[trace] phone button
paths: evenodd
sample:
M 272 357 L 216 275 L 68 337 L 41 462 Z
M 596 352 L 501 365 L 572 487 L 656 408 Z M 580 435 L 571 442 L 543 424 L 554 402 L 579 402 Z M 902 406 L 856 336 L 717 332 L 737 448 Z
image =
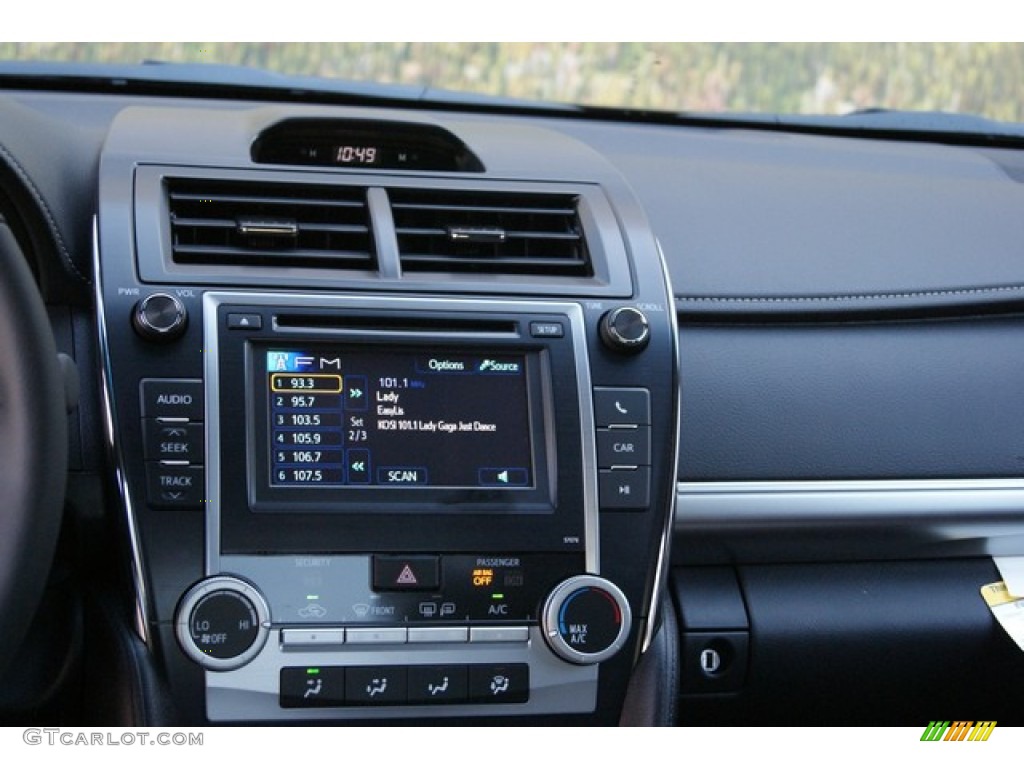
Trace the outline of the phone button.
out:
M 606 427 L 614 425 L 630 425 L 635 426 L 651 424 L 650 403 L 650 395 L 648 390 L 643 388 L 613 388 L 595 387 L 594 392 L 595 419 L 597 427 Z

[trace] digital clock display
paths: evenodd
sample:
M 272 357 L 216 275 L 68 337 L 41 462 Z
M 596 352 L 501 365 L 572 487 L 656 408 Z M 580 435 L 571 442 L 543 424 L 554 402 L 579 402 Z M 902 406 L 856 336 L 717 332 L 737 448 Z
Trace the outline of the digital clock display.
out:
M 371 145 L 343 144 L 333 148 L 332 154 L 334 163 L 338 165 L 351 166 L 373 166 L 378 164 L 382 155 L 379 147 Z
M 456 137 L 446 130 L 429 124 L 363 120 L 340 121 L 311 119 L 290 119 L 268 128 L 254 142 L 251 149 L 254 162 L 349 168 L 460 171 L 482 172 L 483 166 L 479 159 Z

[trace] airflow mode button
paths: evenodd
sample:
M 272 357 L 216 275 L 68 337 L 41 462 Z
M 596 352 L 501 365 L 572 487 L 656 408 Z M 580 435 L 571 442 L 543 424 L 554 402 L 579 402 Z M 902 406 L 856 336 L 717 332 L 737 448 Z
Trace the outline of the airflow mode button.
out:
M 279 700 L 281 708 L 305 708 L 342 706 L 345 702 L 345 669 L 341 667 L 333 667 L 312 666 L 310 667 L 285 667 L 280 670 L 280 683 Z

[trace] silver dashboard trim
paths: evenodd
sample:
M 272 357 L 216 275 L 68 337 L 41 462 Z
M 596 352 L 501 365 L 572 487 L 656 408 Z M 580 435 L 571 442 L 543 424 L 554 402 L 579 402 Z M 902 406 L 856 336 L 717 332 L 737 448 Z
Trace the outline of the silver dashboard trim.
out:
M 987 515 L 1005 519 L 1011 516 L 1024 525 L 1024 478 L 990 479 L 931 479 L 735 482 L 680 482 L 677 486 L 677 515 L 674 527 L 676 531 L 684 531 L 696 526 L 735 526 L 797 523 L 882 522 L 902 517 L 942 519 L 970 515 Z
M 678 505 L 678 493 L 672 493 L 667 501 L 669 506 L 661 536 L 658 549 L 654 583 L 652 589 L 649 613 L 640 643 L 640 654 L 645 653 L 652 643 L 659 624 L 660 601 L 666 585 L 670 565 L 672 537 Z M 678 467 L 679 460 L 681 421 L 681 388 L 678 383 L 681 377 L 679 359 L 677 313 L 672 311 L 669 316 L 672 352 L 672 369 L 673 379 L 676 384 L 672 407 L 672 417 L 675 428 L 673 439 L 673 453 L 669 467 Z M 660 241 L 656 239 L 655 244 L 659 258 L 663 266 L 664 279 L 669 306 L 674 306 L 674 293 Z
M 117 489 L 123 511 L 125 515 L 131 555 L 131 566 L 135 603 L 135 630 L 144 643 L 150 645 L 148 601 L 144 574 L 139 530 L 132 502 L 121 446 L 117 438 L 116 409 L 112 385 L 111 361 L 106 319 L 97 217 L 94 214 L 92 223 L 93 237 L 93 268 L 99 350 L 102 363 L 100 369 L 101 403 L 108 450 L 111 455 Z

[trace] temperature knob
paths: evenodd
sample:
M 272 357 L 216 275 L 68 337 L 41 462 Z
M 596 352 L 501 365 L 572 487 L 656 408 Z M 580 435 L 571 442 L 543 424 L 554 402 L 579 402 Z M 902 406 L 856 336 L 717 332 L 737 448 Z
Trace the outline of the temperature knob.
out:
M 178 607 L 175 630 L 179 643 L 186 655 L 208 670 L 226 671 L 238 668 L 252 660 L 262 649 L 269 633 L 270 623 L 269 609 L 262 595 L 252 585 L 233 577 L 220 576 L 207 579 L 195 585 L 186 593 Z
M 545 638 L 552 650 L 564 660 L 578 664 L 593 664 L 609 659 L 622 648 L 628 636 L 631 624 L 631 614 L 627 600 L 619 588 L 605 579 L 590 575 L 580 575 L 568 579 L 555 588 L 545 603 L 542 613 L 542 626 Z

